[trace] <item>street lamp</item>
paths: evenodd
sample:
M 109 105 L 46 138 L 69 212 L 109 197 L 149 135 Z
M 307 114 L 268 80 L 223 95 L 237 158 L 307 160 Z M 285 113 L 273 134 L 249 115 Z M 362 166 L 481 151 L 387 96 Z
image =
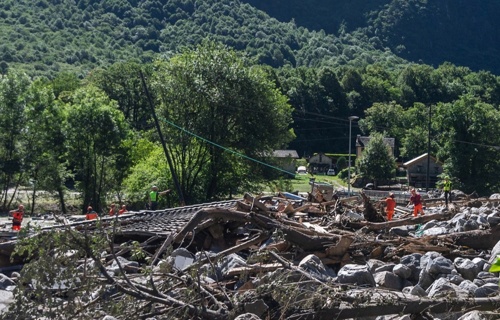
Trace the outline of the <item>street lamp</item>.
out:
M 351 143 L 351 133 L 352 121 L 358 120 L 360 118 L 356 116 L 350 116 L 348 117 L 349 121 L 349 151 L 348 170 L 348 196 L 349 198 L 351 194 L 350 190 L 351 188 Z

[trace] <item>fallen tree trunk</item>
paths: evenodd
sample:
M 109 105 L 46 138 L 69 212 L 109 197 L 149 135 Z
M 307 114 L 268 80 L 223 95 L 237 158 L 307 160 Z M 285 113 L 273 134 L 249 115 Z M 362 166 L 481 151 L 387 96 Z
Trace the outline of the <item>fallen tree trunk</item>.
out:
M 378 222 L 360 221 L 358 222 L 354 221 L 345 223 L 346 226 L 352 228 L 357 228 L 359 229 L 365 227 L 373 231 L 388 229 L 399 226 L 408 225 L 422 224 L 428 222 L 432 220 L 446 220 L 452 217 L 448 214 L 431 214 L 427 215 L 407 218 L 403 219 L 395 220 L 384 222 Z
M 491 250 L 499 240 L 500 224 L 492 229 L 484 230 L 475 230 L 464 232 L 447 234 L 441 235 L 416 237 L 400 237 L 390 240 L 377 240 L 373 239 L 369 241 L 365 239 L 364 241 L 350 244 L 348 249 L 350 252 L 362 249 L 369 250 L 372 252 L 371 258 L 384 259 L 388 256 L 382 257 L 385 247 L 394 247 L 397 249 L 392 253 L 401 256 L 417 252 L 422 253 L 433 251 L 439 252 L 445 256 L 449 256 L 452 252 L 460 247 L 469 248 L 476 250 Z
M 362 299 L 358 296 L 353 296 L 348 298 L 349 300 L 354 299 L 352 302 L 357 304 L 350 307 L 336 307 L 319 310 L 312 310 L 308 313 L 296 314 L 290 316 L 286 319 L 301 320 L 315 320 L 346 319 L 363 317 L 378 316 L 396 314 L 421 314 L 425 312 L 440 313 L 445 313 L 476 310 L 487 311 L 492 311 L 497 310 L 500 306 L 500 297 L 496 296 L 491 298 L 451 298 L 437 299 L 423 298 L 412 296 L 406 296 L 392 292 L 384 292 L 380 293 L 379 290 L 371 289 L 361 294 Z M 358 303 L 368 298 L 373 303 L 364 304 Z M 374 301 L 373 296 L 378 296 L 378 301 Z
M 464 246 L 475 249 L 487 250 L 491 250 L 497 243 L 500 239 L 500 225 L 497 225 L 492 228 L 487 230 L 476 230 L 442 235 L 426 238 L 430 240 L 446 241 L 447 240 L 458 246 Z

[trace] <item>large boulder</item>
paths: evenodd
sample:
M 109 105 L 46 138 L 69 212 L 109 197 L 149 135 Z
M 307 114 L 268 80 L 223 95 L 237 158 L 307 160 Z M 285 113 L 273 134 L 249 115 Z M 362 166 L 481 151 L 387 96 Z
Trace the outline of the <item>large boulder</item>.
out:
M 468 297 L 469 293 L 458 286 L 449 282 L 449 280 L 445 278 L 439 278 L 426 290 L 429 298 L 448 297 Z
M 310 254 L 301 260 L 298 266 L 303 269 L 309 274 L 315 278 L 322 281 L 327 281 L 331 279 L 336 276 L 333 270 L 324 266 L 322 262 L 316 255 Z
M 440 256 L 437 257 L 428 261 L 427 265 L 425 268 L 426 271 L 432 275 L 435 276 L 439 274 L 450 274 L 454 268 L 452 261 L 444 257 Z
M 411 275 L 408 279 L 411 281 L 417 282 L 419 280 L 419 276 L 421 269 L 421 261 L 422 255 L 418 253 L 408 255 L 404 256 L 400 259 L 400 264 L 401 264 L 407 267 L 411 270 Z
M 395 265 L 392 271 L 395 274 L 403 279 L 407 279 L 411 277 L 412 273 L 412 271 L 409 267 L 405 265 L 400 263 L 400 264 Z
M 480 270 L 478 267 L 479 266 L 469 259 L 465 259 L 460 257 L 457 257 L 454 261 L 454 265 L 456 270 L 462 275 L 464 279 L 471 280 L 471 281 L 475 279 L 477 275 Z
M 369 270 L 367 265 L 346 264 L 338 271 L 337 282 L 345 284 L 368 285 L 374 287 L 376 286 L 375 280 L 372 274 Z
M 378 286 L 391 289 L 400 290 L 403 288 L 403 279 L 399 277 L 393 273 L 388 271 L 381 271 L 383 272 L 379 272 L 374 275 L 375 282 Z
M 474 295 L 477 298 L 488 297 L 493 295 L 497 295 L 499 291 L 499 287 L 498 284 L 488 283 L 480 287 L 475 290 Z

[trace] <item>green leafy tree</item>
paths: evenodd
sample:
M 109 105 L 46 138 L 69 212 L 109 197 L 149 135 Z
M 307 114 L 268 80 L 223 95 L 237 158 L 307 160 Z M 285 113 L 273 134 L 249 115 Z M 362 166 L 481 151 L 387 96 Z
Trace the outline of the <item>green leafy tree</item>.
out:
M 294 108 L 294 131 L 297 135 L 297 139 L 291 143 L 290 147 L 296 149 L 300 148 L 309 153 L 321 151 L 326 152 L 331 150 L 335 150 L 339 140 L 333 139 L 325 139 L 325 137 L 331 137 L 340 136 L 345 133 L 344 126 L 338 126 L 338 119 L 344 112 L 347 105 L 346 98 L 335 73 L 332 68 L 310 68 L 301 67 L 297 68 L 284 68 L 276 71 L 276 73 L 281 90 L 289 97 L 290 103 Z
M 500 133 L 498 125 L 500 118 L 500 113 L 494 106 L 480 101 L 470 95 L 465 95 L 459 100 L 452 103 L 438 104 L 434 117 L 440 126 L 439 135 L 434 139 L 439 141 L 439 157 L 444 160 L 446 171 L 460 183 L 459 188 L 468 193 L 475 191 L 482 195 L 500 188 L 500 163 L 497 159 L 500 155 L 498 148 L 500 144 Z
M 395 159 L 391 153 L 390 147 L 383 141 L 383 134 L 375 133 L 370 136 L 370 141 L 363 151 L 361 158 L 357 159 L 357 166 L 361 175 L 364 177 L 373 181 L 376 186 L 379 180 L 380 181 L 392 179 L 395 175 L 396 166 Z
M 399 75 L 398 80 L 398 84 L 402 93 L 402 105 L 409 106 L 416 102 L 420 102 L 429 105 L 440 101 L 443 96 L 444 89 L 441 84 L 441 80 L 438 73 L 430 65 L 408 64 L 405 68 Z
M 63 94 L 69 94 L 81 86 L 81 82 L 78 78 L 76 74 L 68 72 L 59 72 L 51 82 L 54 94 L 56 98 L 61 98 L 60 95 Z
M 26 93 L 31 83 L 27 75 L 20 72 L 11 71 L 6 75 L 0 76 L 0 176 L 0 181 L 2 188 L 1 206 L 4 211 L 8 209 L 15 195 L 15 192 L 9 197 L 8 191 L 9 187 L 13 186 L 17 187 L 26 180 L 24 164 L 24 137 L 23 132 L 25 128 L 25 108 L 27 101 Z
M 152 128 L 151 119 L 151 112 L 140 77 L 140 72 L 144 73 L 147 80 L 151 72 L 151 68 L 132 62 L 116 63 L 106 69 L 100 69 L 94 70 L 85 80 L 94 84 L 105 92 L 112 99 L 118 102 L 119 109 L 122 111 L 131 127 L 137 130 L 146 130 Z
M 405 129 L 404 125 L 406 119 L 404 110 L 402 106 L 394 102 L 388 103 L 375 103 L 369 108 L 365 110 L 365 117 L 359 120 L 359 126 L 363 132 L 369 134 L 377 132 L 386 132 L 387 136 L 395 138 L 396 143 L 401 142 L 405 134 Z
M 364 90 L 371 101 L 376 102 L 387 102 L 394 101 L 399 99 L 401 95 L 399 88 L 395 84 L 395 80 L 392 72 L 388 71 L 386 67 L 380 64 L 371 64 L 365 67 L 365 71 L 362 75 L 363 79 L 363 84 Z
M 157 185 L 160 191 L 168 189 L 172 189 L 172 193 L 165 196 L 159 196 L 159 208 L 167 206 L 171 206 L 174 202 L 175 193 L 171 184 L 172 178 L 170 173 L 167 169 L 168 167 L 163 149 L 159 145 L 145 139 L 143 139 L 131 149 L 131 153 L 141 153 L 141 157 L 137 160 L 124 181 L 124 186 L 128 196 L 127 200 L 129 203 L 130 208 L 140 209 L 144 209 L 148 194 L 152 185 Z
M 116 102 L 111 100 L 100 90 L 93 86 L 86 86 L 75 91 L 66 107 L 66 126 L 65 131 L 68 144 L 70 163 L 74 166 L 75 174 L 75 180 L 79 183 L 79 187 L 83 193 L 84 205 L 93 204 L 97 210 L 106 200 L 106 195 L 116 181 L 113 176 L 116 172 L 117 156 L 123 152 L 123 142 L 128 136 L 128 128 L 123 115 L 118 109 Z
M 336 164 L 337 166 L 337 171 L 339 171 L 345 168 L 347 168 L 348 164 L 348 160 L 344 156 L 340 156 L 342 157 L 339 157 Z
M 289 127 L 291 123 L 291 108 L 286 99 L 276 88 L 262 68 L 248 65 L 240 55 L 224 46 L 207 42 L 193 50 L 188 50 L 168 61 L 159 62 L 156 66 L 156 78 L 154 82 L 154 88 L 161 100 L 159 112 L 168 147 L 181 183 L 186 202 L 215 199 L 227 197 L 237 184 L 242 187 L 261 180 L 268 168 L 255 162 L 249 162 L 244 158 L 261 158 L 274 149 L 280 148 L 291 140 L 294 136 Z M 244 155 L 243 159 L 235 155 Z M 204 191 L 203 195 L 195 191 Z
M 404 130 L 404 135 L 401 139 L 401 149 L 400 147 L 401 156 L 407 159 L 411 159 L 421 155 L 427 151 L 428 147 L 428 140 L 429 132 L 428 128 L 429 120 L 434 121 L 432 115 L 430 120 L 429 117 L 429 107 L 421 103 L 414 103 L 413 106 L 406 110 L 401 117 L 402 120 L 400 130 Z M 434 147 L 437 141 L 431 141 L 431 154 L 433 153 Z
M 64 117 L 61 106 L 55 99 L 52 87 L 49 83 L 39 80 L 33 82 L 26 94 L 29 100 L 25 109 L 25 129 L 23 133 L 25 149 L 24 160 L 28 176 L 32 185 L 32 196 L 31 210 L 35 209 L 36 191 L 43 190 L 50 192 L 56 191 L 58 193 L 62 211 L 66 213 L 64 197 L 64 182 L 69 174 L 64 160 L 64 156 L 66 152 L 65 141 L 63 133 Z

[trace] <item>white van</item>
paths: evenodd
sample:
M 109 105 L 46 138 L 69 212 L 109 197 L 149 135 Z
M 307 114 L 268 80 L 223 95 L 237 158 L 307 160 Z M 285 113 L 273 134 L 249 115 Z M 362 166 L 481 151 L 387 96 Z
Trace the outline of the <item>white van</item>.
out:
M 304 166 L 299 166 L 297 169 L 297 173 L 300 174 L 306 174 L 307 172 L 307 168 Z
M 327 175 L 330 176 L 334 176 L 335 174 L 335 170 L 334 169 L 330 169 L 327 171 Z

